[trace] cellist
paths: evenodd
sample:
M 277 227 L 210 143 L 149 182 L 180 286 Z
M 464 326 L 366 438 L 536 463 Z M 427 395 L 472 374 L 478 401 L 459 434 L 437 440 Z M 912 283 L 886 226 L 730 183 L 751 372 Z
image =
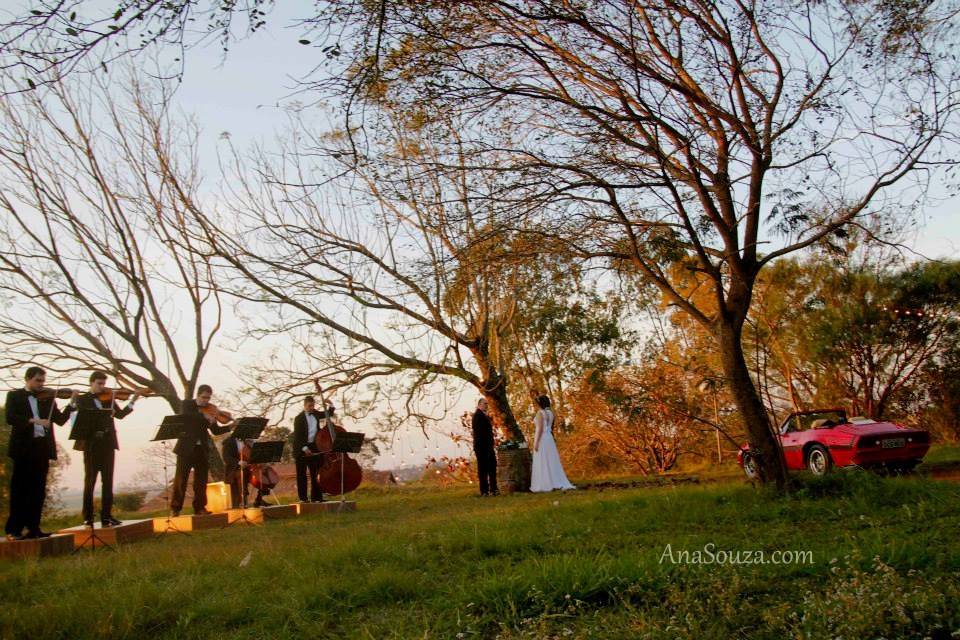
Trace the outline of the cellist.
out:
M 249 452 L 255 442 L 251 439 L 243 440 L 232 434 L 222 441 L 222 453 L 225 469 L 225 478 L 231 486 L 231 502 L 233 508 L 238 508 L 242 504 L 248 506 L 245 499 L 248 494 L 250 485 L 253 480 L 248 461 L 244 459 L 245 451 Z M 259 486 L 253 506 L 258 507 L 263 506 L 263 490 Z
M 177 457 L 171 508 L 173 516 L 178 516 L 183 506 L 188 478 L 192 468 L 194 473 L 193 490 L 193 510 L 196 515 L 204 515 L 212 513 L 206 509 L 206 490 L 209 468 L 208 455 L 212 441 L 207 430 L 218 436 L 231 431 L 232 424 L 218 424 L 218 411 L 211 403 L 212 389 L 208 384 L 198 385 L 196 398 L 183 401 L 181 415 L 203 415 L 206 419 L 203 427 L 178 439 L 174 451 Z

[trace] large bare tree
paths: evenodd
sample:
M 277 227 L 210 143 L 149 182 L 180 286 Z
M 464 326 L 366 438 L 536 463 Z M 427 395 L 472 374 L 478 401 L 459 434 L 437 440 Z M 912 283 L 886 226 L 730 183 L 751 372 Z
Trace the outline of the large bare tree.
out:
M 54 373 L 54 379 L 69 380 L 72 374 L 98 368 L 116 375 L 120 381 L 163 397 L 175 412 L 183 399 L 193 395 L 202 366 L 221 327 L 221 300 L 207 259 L 178 249 L 187 232 L 185 211 L 197 207 L 196 128 L 168 112 L 169 96 L 161 82 L 148 89 L 134 81 L 122 89 L 109 90 L 107 78 L 81 89 L 79 83 L 52 83 L 43 90 L 6 98 L 0 105 L 0 211 L 0 298 L 0 367 L 6 369 L 39 362 Z
M 513 176 L 512 186 L 487 193 L 486 202 L 522 212 L 545 221 L 537 231 L 576 256 L 609 259 L 622 273 L 654 283 L 676 308 L 709 330 L 764 480 L 785 483 L 783 461 L 743 350 L 742 334 L 759 272 L 776 259 L 804 249 L 866 218 L 884 216 L 885 205 L 911 200 L 927 186 L 922 180 L 955 162 L 958 71 L 949 49 L 955 39 L 956 15 L 951 3 L 933 3 L 909 10 L 912 22 L 883 5 L 854 2 L 794 3 L 606 0 L 586 3 L 555 0 L 496 0 L 488 2 L 392 3 L 358 12 L 351 23 L 374 34 L 355 49 L 341 76 L 315 86 L 425 117 L 474 116 L 474 125 L 464 132 L 476 152 L 464 163 L 471 171 Z M 705 308 L 685 294 L 692 275 L 703 276 L 712 301 Z M 353 110 L 351 132 L 372 121 L 364 110 Z M 452 153 L 446 163 L 456 167 L 462 160 Z
M 257 386 L 281 399 L 320 387 L 326 392 L 366 385 L 383 399 L 402 400 L 403 410 L 393 414 L 397 421 L 412 419 L 421 428 L 446 412 L 421 410 L 435 385 L 456 380 L 486 397 L 493 422 L 510 438 L 524 440 L 508 400 L 508 347 L 528 264 L 507 247 L 517 236 L 502 229 L 490 210 L 474 207 L 470 195 L 477 187 L 467 172 L 415 172 L 430 163 L 434 150 L 412 123 L 391 123 L 389 134 L 375 152 L 361 158 L 340 149 L 347 139 L 341 136 L 310 137 L 309 128 L 297 119 L 276 153 L 256 151 L 245 157 L 230 149 L 220 216 L 194 209 L 195 231 L 183 247 L 218 260 L 232 276 L 226 292 L 260 308 L 251 312 L 254 335 L 282 335 L 302 357 L 257 362 Z

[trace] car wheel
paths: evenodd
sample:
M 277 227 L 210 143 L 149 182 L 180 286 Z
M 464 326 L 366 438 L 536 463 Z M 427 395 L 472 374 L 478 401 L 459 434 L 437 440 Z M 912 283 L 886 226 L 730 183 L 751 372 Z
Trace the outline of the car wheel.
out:
M 807 455 L 807 467 L 810 472 L 816 476 L 823 476 L 829 474 L 832 468 L 832 461 L 828 451 L 823 445 L 815 444 L 810 449 Z
M 757 479 L 759 475 L 756 462 L 752 454 L 748 452 L 744 452 L 742 459 L 743 470 L 747 478 L 751 480 Z

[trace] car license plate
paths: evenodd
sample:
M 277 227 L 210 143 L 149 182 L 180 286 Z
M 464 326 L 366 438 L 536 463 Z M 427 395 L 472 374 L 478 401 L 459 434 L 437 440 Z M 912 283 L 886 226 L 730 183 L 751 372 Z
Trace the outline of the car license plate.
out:
M 904 447 L 906 443 L 905 438 L 896 438 L 892 439 L 886 439 L 882 441 L 882 448 L 886 449 L 893 448 L 897 448 Z

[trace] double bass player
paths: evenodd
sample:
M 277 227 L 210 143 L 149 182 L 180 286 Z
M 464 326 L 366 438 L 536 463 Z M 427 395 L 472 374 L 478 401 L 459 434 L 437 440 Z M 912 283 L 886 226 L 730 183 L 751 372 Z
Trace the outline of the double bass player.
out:
M 294 418 L 293 449 L 297 482 L 298 497 L 300 502 L 307 502 L 307 478 L 309 474 L 310 490 L 310 500 L 314 502 L 323 502 L 323 497 L 318 478 L 320 461 L 316 444 L 316 436 L 320 428 L 325 428 L 326 414 L 316 410 L 316 401 L 313 395 L 303 398 L 303 411 Z

